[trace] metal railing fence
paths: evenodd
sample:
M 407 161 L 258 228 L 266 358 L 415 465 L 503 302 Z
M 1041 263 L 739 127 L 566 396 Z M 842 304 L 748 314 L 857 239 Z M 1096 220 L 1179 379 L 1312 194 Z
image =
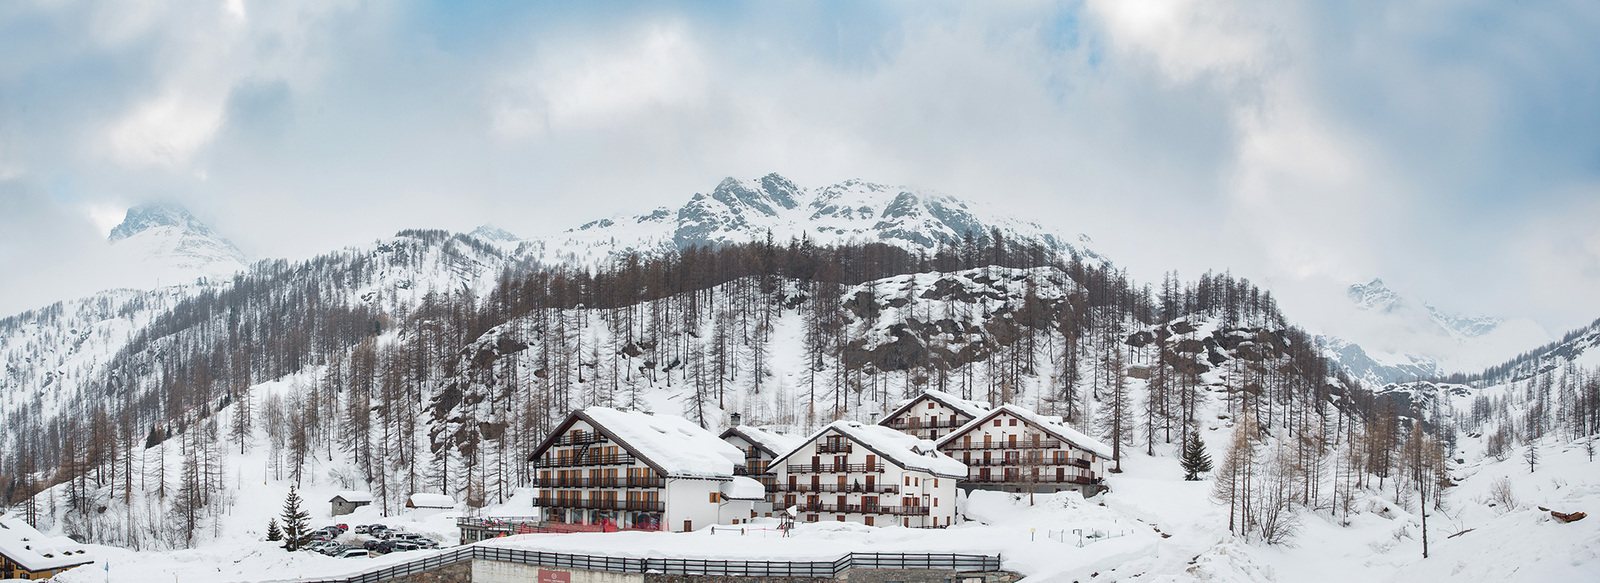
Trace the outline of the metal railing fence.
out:
M 485 560 L 537 566 L 617 573 L 641 573 L 683 575 L 832 578 L 849 569 L 871 569 L 904 570 L 910 569 L 982 572 L 1001 570 L 1000 555 L 941 553 L 850 553 L 832 561 L 788 561 L 646 558 L 549 552 L 473 544 L 408 562 L 380 568 L 346 577 L 318 579 L 296 579 L 300 583 L 376 583 L 446 567 L 471 560 Z

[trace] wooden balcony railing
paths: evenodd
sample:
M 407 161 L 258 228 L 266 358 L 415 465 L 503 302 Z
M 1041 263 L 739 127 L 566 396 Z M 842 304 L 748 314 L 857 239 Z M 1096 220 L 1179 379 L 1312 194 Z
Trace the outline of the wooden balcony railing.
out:
M 577 434 L 569 433 L 558 438 L 553 442 L 552 446 L 568 446 L 581 445 L 605 442 L 609 441 L 605 435 L 597 432 L 585 432 Z
M 1102 479 L 1085 476 L 1065 476 L 1059 479 L 1053 475 L 1041 475 L 1035 478 L 1015 475 L 991 475 L 986 478 L 978 473 L 970 473 L 966 482 L 986 484 L 1013 484 L 1013 485 L 1034 483 L 1041 484 L 1067 483 L 1084 485 L 1101 483 Z
M 567 508 L 632 511 L 664 511 L 664 501 L 651 501 L 565 498 L 553 497 L 539 497 L 534 500 L 533 506 L 549 508 Z
M 884 467 L 881 463 L 867 464 L 789 464 L 786 469 L 790 473 L 856 473 L 875 472 L 880 473 L 884 471 Z
M 815 451 L 819 454 L 840 453 L 848 453 L 853 452 L 852 443 L 847 441 L 836 441 L 832 442 L 826 442 L 817 444 Z
M 901 419 L 902 420 L 892 420 L 882 424 L 883 425 L 894 429 L 903 431 L 908 430 L 956 428 L 964 425 L 969 421 L 952 421 L 945 419 L 930 421 L 923 421 L 919 419 L 909 421 Z
M 617 477 L 613 478 L 553 478 L 547 479 L 535 478 L 532 486 L 544 488 L 659 488 L 665 486 L 665 480 L 659 477 Z
M 900 506 L 849 504 L 800 503 L 798 507 L 800 512 L 882 514 L 912 516 L 925 516 L 931 514 L 931 508 L 927 506 Z
M 534 467 L 538 468 L 549 467 L 567 467 L 601 465 L 631 465 L 637 463 L 637 459 L 632 454 L 603 454 L 592 453 L 584 455 L 566 458 L 544 457 L 534 462 Z
M 1008 449 L 1059 449 L 1065 446 L 1062 441 L 1054 439 L 1042 439 L 1037 441 L 1031 440 L 1019 440 L 1014 443 L 1006 441 L 983 443 L 968 443 L 954 442 L 944 445 L 943 449 L 954 450 L 985 450 Z
M 842 493 L 899 493 L 899 485 L 890 483 L 858 484 L 821 484 L 797 483 L 792 485 L 779 483 L 767 487 L 772 492 L 812 493 L 819 492 Z

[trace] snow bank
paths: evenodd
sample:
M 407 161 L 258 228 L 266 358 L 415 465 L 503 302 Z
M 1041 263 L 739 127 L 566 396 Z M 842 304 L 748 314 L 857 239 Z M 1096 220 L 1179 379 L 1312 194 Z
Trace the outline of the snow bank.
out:
M 735 476 L 729 481 L 721 484 L 720 491 L 723 497 L 735 500 L 763 500 L 766 494 L 764 486 L 759 482 L 753 479 L 741 476 Z

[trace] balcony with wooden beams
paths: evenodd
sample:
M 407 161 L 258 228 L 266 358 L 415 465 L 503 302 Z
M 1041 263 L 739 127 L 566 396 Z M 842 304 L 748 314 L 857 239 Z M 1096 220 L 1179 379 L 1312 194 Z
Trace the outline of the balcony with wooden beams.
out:
M 611 454 L 590 453 L 568 457 L 547 457 L 534 461 L 535 468 L 573 467 L 603 465 L 632 465 L 640 462 L 634 455 L 624 453 Z
M 808 464 L 788 464 L 787 469 L 788 473 L 794 474 L 811 473 L 884 473 L 884 466 L 881 462 L 872 464 L 834 464 L 830 463 Z
M 659 512 L 664 510 L 664 502 L 659 500 L 625 500 L 607 499 L 547 497 L 539 497 L 534 500 L 533 506 L 547 508 L 564 508 L 602 510 L 637 511 Z
M 665 486 L 665 480 L 659 477 L 625 477 L 575 478 L 534 478 L 533 487 L 548 488 L 660 488 Z

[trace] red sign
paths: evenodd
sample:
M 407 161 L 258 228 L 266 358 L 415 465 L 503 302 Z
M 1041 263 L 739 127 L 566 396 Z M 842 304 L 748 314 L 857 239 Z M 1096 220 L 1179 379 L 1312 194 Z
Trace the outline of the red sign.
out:
M 562 571 L 556 571 L 541 569 L 538 572 L 538 583 L 570 583 L 571 576 L 570 572 Z

